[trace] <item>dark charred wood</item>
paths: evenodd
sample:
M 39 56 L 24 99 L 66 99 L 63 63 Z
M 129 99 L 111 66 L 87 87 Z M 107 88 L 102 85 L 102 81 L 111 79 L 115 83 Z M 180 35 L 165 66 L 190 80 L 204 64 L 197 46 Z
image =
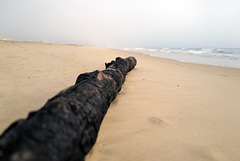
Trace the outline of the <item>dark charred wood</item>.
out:
M 111 103 L 115 98 L 120 90 L 125 80 L 126 74 L 136 66 L 136 60 L 134 57 L 130 57 L 123 59 L 118 57 L 116 60 L 106 64 L 106 69 L 102 71 L 96 71 L 79 75 L 75 84 L 67 89 L 62 91 L 52 98 L 48 100 L 46 104 L 39 110 L 35 112 L 31 112 L 26 119 L 22 119 L 15 122 L 6 129 L 0 137 L 0 160 L 3 161 L 84 161 L 85 156 L 96 142 L 98 132 L 102 121 Z

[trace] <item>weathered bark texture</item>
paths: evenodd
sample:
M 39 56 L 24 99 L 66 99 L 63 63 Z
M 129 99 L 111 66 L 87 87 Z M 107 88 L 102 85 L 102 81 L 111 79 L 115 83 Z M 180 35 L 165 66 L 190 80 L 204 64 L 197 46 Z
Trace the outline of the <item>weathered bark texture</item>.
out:
M 0 137 L 0 160 L 3 161 L 83 161 L 85 156 L 90 150 L 96 141 L 100 125 L 111 103 L 115 98 L 120 90 L 125 80 L 126 74 L 136 66 L 136 60 L 134 57 L 130 57 L 123 59 L 118 57 L 116 60 L 106 64 L 106 69 L 102 71 L 96 71 L 79 75 L 76 81 L 76 84 L 61 92 L 52 98 L 48 100 L 46 104 L 39 110 L 35 112 L 31 112 L 27 118 L 15 122 L 6 129 Z

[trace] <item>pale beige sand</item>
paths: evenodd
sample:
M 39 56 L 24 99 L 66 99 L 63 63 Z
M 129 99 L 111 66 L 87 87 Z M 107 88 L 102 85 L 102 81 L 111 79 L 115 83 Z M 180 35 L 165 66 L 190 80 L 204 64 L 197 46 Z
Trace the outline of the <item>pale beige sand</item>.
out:
M 136 53 L 129 53 L 121 51 L 92 47 L 42 44 L 38 43 L 10 42 L 0 41 L 0 133 L 15 119 L 26 117 L 29 111 L 38 109 L 51 97 L 61 90 L 73 84 L 78 74 L 89 71 L 104 69 L 104 62 L 110 61 L 118 56 L 125 57 L 132 55 L 136 57 L 138 63 L 135 69 L 127 75 L 127 78 L 122 90 L 110 107 L 101 127 L 97 143 L 87 157 L 85 161 L 134 161 L 157 161 L 161 160 L 172 161 L 202 161 L 206 160 L 233 161 L 240 161 L 240 69 L 217 67 L 178 62 L 173 60 L 162 59 Z

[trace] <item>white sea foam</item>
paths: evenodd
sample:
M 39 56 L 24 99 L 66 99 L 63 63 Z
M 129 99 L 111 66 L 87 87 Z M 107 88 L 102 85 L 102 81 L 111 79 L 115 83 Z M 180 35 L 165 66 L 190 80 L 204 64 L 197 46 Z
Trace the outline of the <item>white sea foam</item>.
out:
M 123 50 L 143 52 L 142 53 L 157 57 L 161 57 L 165 58 L 174 59 L 179 61 L 195 63 L 204 64 L 206 64 L 218 66 L 232 67 L 236 68 L 240 68 L 240 49 L 235 49 L 215 48 L 160 48 L 156 49 L 138 48 L 132 48 L 134 49 L 132 49 L 128 48 Z

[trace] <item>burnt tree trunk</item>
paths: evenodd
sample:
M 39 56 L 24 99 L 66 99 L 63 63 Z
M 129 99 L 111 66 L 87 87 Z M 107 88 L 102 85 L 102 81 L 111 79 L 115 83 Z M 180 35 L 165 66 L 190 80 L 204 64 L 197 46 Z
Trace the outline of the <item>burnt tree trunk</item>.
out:
M 0 137 L 0 160 L 3 161 L 83 161 L 86 155 L 95 143 L 101 123 L 111 103 L 115 98 L 120 90 L 125 80 L 126 74 L 136 66 L 136 60 L 134 57 L 130 57 L 123 59 L 118 57 L 116 60 L 106 64 L 106 69 L 102 71 L 96 71 L 79 75 L 74 85 L 63 91 L 47 101 L 47 103 L 38 111 L 29 113 L 27 119 L 18 120 L 9 126 Z

